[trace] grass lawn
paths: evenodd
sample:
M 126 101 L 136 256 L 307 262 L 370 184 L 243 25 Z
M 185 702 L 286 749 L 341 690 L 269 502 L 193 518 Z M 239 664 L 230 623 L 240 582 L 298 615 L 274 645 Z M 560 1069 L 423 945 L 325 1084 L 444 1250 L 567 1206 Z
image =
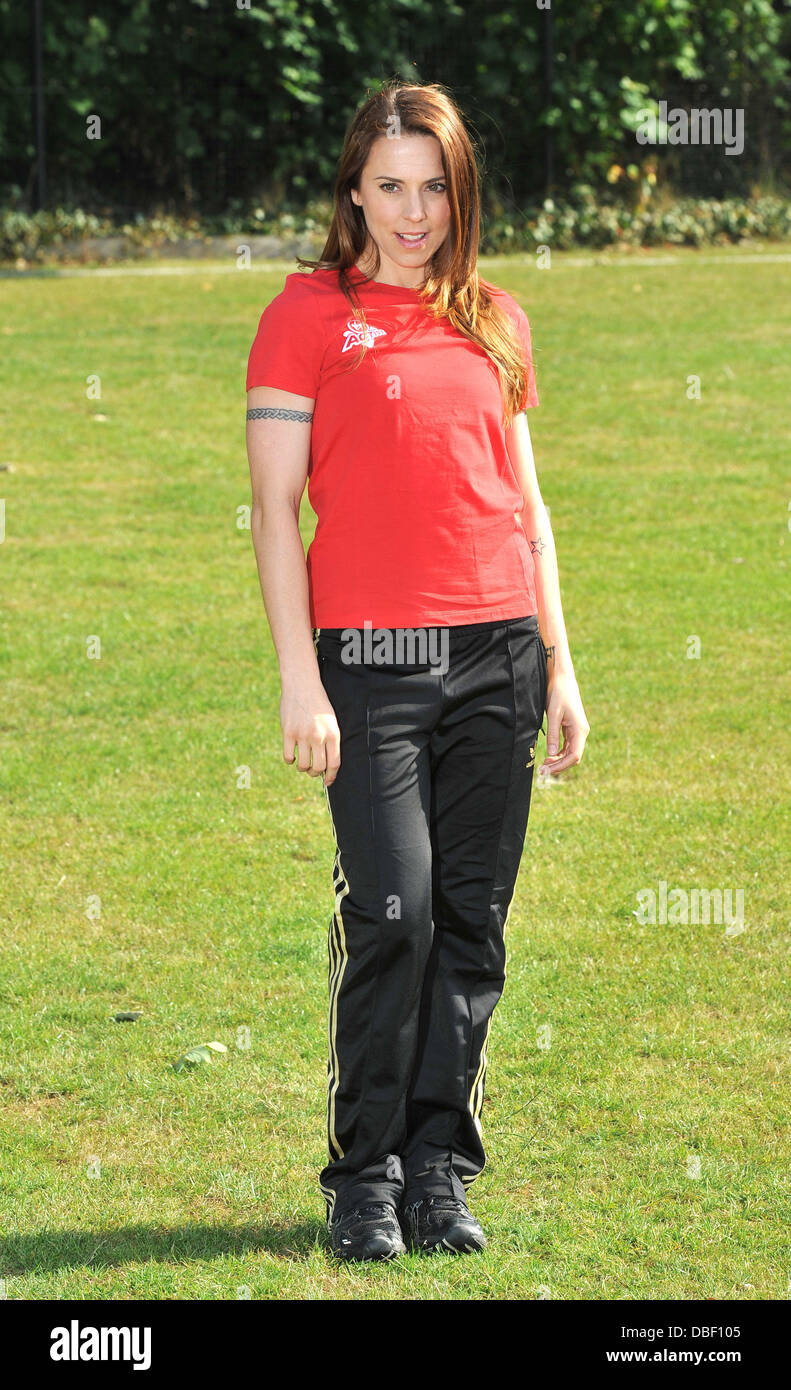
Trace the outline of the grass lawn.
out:
M 8 1299 L 785 1299 L 791 1286 L 789 976 L 790 789 L 788 397 L 791 348 L 791 264 L 757 254 L 680 252 L 599 260 L 556 254 L 550 271 L 505 258 L 480 263 L 483 275 L 513 292 L 531 317 L 541 406 L 529 415 L 538 468 L 558 544 L 566 621 L 592 732 L 584 761 L 561 785 L 536 790 L 509 932 L 508 984 L 493 1023 L 483 1123 L 489 1161 L 470 1198 L 491 1238 L 487 1253 L 464 1259 L 405 1256 L 391 1266 L 336 1268 L 328 1258 L 317 1172 L 325 1160 L 326 960 L 333 846 L 322 788 L 281 761 L 276 665 L 259 592 L 250 534 L 237 521 L 250 496 L 244 437 L 244 367 L 260 313 L 291 266 L 246 274 L 207 264 L 183 274 L 5 278 L 0 285 L 0 494 L 5 500 L 0 632 L 2 935 L 0 1038 L 2 1276 Z M 744 890 L 744 927 L 639 921 L 637 893 L 663 883 L 670 889 Z M 229 1048 L 209 1065 L 176 1074 L 171 1065 L 189 1047 L 213 1039 Z M 142 1010 L 139 1023 L 113 1023 L 117 1010 Z M 85 396 L 95 373 L 102 399 Z

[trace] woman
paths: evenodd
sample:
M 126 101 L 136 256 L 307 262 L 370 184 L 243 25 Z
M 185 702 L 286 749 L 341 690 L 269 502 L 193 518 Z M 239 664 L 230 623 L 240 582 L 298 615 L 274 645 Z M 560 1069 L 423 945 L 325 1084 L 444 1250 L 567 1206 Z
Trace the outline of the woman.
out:
M 480 1123 L 491 1017 L 505 981 L 504 931 L 525 838 L 538 733 L 548 712 L 546 774 L 556 776 L 581 759 L 588 729 L 564 630 L 553 537 L 536 479 L 525 409 L 538 404 L 528 319 L 512 297 L 477 276 L 479 207 L 475 153 L 456 106 L 439 87 L 395 83 L 368 98 L 351 123 L 341 155 L 330 236 L 311 274 L 294 273 L 264 312 L 249 356 L 247 434 L 253 497 L 252 531 L 263 596 L 280 667 L 284 759 L 323 781 L 335 840 L 335 910 L 329 928 L 328 1162 L 320 1174 L 333 1253 L 344 1259 L 386 1259 L 406 1249 L 472 1251 L 487 1243 L 465 1197 L 485 1162 Z M 318 526 L 306 560 L 298 529 L 300 501 L 307 479 Z

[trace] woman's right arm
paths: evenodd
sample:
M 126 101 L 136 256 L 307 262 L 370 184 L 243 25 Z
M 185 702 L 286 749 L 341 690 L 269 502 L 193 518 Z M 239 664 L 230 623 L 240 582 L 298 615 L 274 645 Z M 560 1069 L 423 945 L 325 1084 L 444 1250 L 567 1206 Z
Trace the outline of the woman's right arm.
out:
M 296 747 L 298 769 L 316 777 L 324 774 L 326 786 L 333 782 L 340 764 L 340 734 L 335 714 L 321 682 L 312 636 L 306 558 L 299 530 L 299 508 L 307 479 L 314 400 L 260 385 L 247 391 L 247 445 L 252 491 L 251 529 L 263 599 L 279 663 L 281 682 L 280 712 L 284 760 L 293 764 Z M 249 411 L 262 412 L 250 419 Z

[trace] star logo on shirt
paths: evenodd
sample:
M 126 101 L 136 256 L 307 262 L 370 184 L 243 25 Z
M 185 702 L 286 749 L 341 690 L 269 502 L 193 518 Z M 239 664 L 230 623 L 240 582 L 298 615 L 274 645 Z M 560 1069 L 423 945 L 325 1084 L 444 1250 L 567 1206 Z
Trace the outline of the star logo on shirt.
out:
M 377 337 L 384 335 L 386 331 L 363 323 L 355 319 L 350 319 L 347 323 L 342 351 L 345 352 L 356 346 L 364 346 L 369 349 L 374 346 Z

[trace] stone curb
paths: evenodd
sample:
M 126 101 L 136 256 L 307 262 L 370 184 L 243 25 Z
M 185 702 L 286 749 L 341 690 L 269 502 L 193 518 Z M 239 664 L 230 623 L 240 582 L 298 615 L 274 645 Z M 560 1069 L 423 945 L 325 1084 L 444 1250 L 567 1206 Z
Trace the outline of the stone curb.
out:
M 41 248 L 41 259 L 31 257 L 28 264 L 56 262 L 80 263 L 154 259 L 208 259 L 237 258 L 242 248 L 248 248 L 253 259 L 291 259 L 297 255 L 316 259 L 323 248 L 325 237 L 312 235 L 283 238 L 271 235 L 254 235 L 241 232 L 231 236 L 180 239 L 141 246 L 127 236 L 90 237 L 69 240 Z

